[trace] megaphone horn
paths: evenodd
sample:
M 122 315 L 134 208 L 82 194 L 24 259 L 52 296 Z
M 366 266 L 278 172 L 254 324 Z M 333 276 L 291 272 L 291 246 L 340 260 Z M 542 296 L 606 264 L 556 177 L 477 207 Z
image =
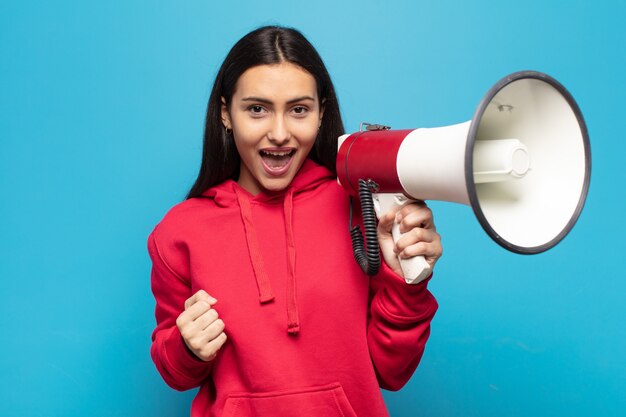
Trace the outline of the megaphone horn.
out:
M 470 121 L 449 126 L 403 130 L 393 130 L 377 125 L 339 138 L 337 173 L 340 184 L 351 194 L 357 195 L 359 178 L 375 185 L 374 202 L 378 217 L 393 206 L 405 204 L 409 199 L 450 201 L 471 206 L 482 227 L 493 240 L 506 249 L 521 254 L 536 254 L 552 248 L 566 236 L 578 219 L 588 192 L 591 168 L 591 155 L 587 129 L 579 107 L 564 86 L 546 74 L 533 71 L 522 71 L 508 75 L 496 83 L 484 96 Z M 401 261 L 406 282 L 417 283 L 429 275 L 428 264 L 417 257 Z M 396 231 L 394 240 L 401 235 Z

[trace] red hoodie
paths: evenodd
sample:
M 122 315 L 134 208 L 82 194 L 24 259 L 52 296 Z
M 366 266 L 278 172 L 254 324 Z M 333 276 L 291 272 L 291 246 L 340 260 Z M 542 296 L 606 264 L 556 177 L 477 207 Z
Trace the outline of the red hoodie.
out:
M 148 249 L 153 262 L 152 288 L 156 301 L 157 326 L 152 337 L 151 355 L 165 382 L 179 391 L 201 386 L 192 404 L 191 416 L 287 416 L 310 417 L 388 416 L 379 387 L 396 391 L 408 381 L 420 361 L 437 304 L 425 284 L 408 285 L 385 265 L 377 276 L 370 278 L 363 274 L 353 258 L 349 232 L 349 199 L 328 170 L 307 160 L 288 188 L 280 193 L 251 195 L 232 180 L 227 181 L 206 191 L 201 198 L 189 199 L 172 208 L 148 238 Z M 201 288 L 218 300 L 215 307 L 224 323 L 228 340 L 212 362 L 203 362 L 188 351 L 174 321 L 184 309 L 184 301 Z

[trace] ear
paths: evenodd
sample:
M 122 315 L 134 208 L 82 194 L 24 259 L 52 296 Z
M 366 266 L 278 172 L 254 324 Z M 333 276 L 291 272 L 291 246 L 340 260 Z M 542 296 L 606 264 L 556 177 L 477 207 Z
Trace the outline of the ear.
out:
M 223 125 L 225 129 L 232 129 L 232 123 L 228 109 L 228 107 L 224 98 L 225 97 L 221 97 L 221 118 Z

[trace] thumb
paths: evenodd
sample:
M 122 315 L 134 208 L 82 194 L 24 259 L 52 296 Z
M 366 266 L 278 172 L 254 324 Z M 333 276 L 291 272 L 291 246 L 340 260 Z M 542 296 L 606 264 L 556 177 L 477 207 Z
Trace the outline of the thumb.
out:
M 217 303 L 217 299 L 209 294 L 204 290 L 200 290 L 195 294 L 197 295 L 197 299 L 198 301 L 202 300 L 206 301 L 211 305 L 213 305 Z
M 392 228 L 394 222 L 396 218 L 396 214 L 394 211 L 390 211 L 385 213 L 381 216 L 379 220 L 378 227 L 379 235 L 381 234 L 390 235 Z

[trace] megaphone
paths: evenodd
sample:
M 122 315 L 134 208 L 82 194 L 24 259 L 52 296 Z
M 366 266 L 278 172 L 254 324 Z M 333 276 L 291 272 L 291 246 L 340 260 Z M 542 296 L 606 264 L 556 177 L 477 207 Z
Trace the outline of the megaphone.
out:
M 483 97 L 470 121 L 445 127 L 395 130 L 379 125 L 367 125 L 358 132 L 340 136 L 337 160 L 338 182 L 352 195 L 359 195 L 359 181 L 372 191 L 375 212 L 379 217 L 396 205 L 402 205 L 411 200 L 439 200 L 469 205 L 486 233 L 497 243 L 509 251 L 522 254 L 536 254 L 552 248 L 568 234 L 578 219 L 586 198 L 590 182 L 591 158 L 588 133 L 581 111 L 570 93 L 555 79 L 541 72 L 521 71 L 502 78 Z M 407 283 L 417 283 L 430 275 L 430 267 L 422 256 L 400 261 Z M 392 231 L 395 242 L 402 236 L 396 224 Z M 375 239 L 375 231 L 367 236 L 367 240 Z

